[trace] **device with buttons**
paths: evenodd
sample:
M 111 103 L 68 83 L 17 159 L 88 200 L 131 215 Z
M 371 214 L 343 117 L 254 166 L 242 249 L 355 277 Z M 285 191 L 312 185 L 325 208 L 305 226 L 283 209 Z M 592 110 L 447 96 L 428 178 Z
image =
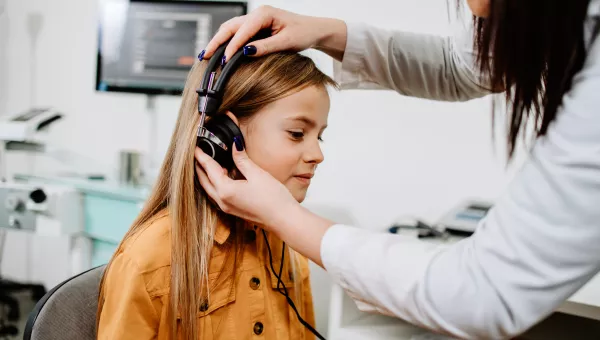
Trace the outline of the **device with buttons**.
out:
M 89 238 L 83 233 L 84 229 L 83 196 L 75 187 L 43 183 L 23 182 L 0 182 L 0 251 L 6 255 L 0 262 L 2 274 L 10 277 L 18 281 L 38 283 L 46 287 L 53 287 L 65 279 L 90 268 L 92 252 Z
M 40 186 L 28 183 L 0 182 L 0 228 L 7 228 L 40 232 L 46 225 L 58 226 L 58 230 L 52 230 L 57 234 L 76 234 L 83 232 L 83 215 L 82 208 L 83 204 L 80 192 L 73 188 L 68 187 L 44 185 Z
M 466 236 L 473 234 L 481 221 L 492 207 L 494 203 L 482 200 L 470 200 L 462 202 L 446 214 L 443 217 L 437 224 L 443 227 L 447 231 L 454 234 L 463 234 Z

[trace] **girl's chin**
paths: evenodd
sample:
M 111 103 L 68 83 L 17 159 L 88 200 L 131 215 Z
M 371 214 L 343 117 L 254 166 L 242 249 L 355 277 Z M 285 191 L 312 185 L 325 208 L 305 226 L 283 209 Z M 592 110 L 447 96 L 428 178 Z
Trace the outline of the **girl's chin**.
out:
M 296 188 L 292 189 L 288 188 L 288 189 L 294 198 L 300 203 L 301 203 L 305 200 L 307 189 L 308 188 Z

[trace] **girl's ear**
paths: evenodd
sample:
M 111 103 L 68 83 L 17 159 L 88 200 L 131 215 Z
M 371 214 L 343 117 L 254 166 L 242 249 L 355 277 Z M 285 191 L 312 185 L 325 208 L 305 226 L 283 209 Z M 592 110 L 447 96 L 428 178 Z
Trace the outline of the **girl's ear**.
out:
M 235 124 L 239 127 L 239 123 L 236 116 L 230 111 L 227 111 L 225 114 L 233 120 Z

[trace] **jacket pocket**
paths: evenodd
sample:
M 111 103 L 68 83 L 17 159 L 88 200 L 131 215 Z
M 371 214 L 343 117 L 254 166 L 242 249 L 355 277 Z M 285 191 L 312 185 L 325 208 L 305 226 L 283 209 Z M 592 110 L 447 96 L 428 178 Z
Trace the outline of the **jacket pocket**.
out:
M 221 277 L 221 273 L 214 273 L 209 275 L 209 283 L 210 285 L 209 298 L 208 302 L 201 305 L 197 313 L 197 317 L 200 318 L 208 316 L 212 314 L 216 311 L 234 302 L 236 297 L 235 290 L 235 286 L 231 276 L 225 277 Z M 181 315 L 178 313 L 177 320 L 181 319 Z
M 200 310 L 198 312 L 198 317 L 203 317 L 211 314 L 217 310 L 222 308 L 234 302 L 236 298 L 236 292 L 235 283 L 232 275 L 221 275 L 224 273 L 215 273 L 210 275 L 209 280 L 211 289 L 209 291 L 209 295 L 208 302 L 200 306 Z

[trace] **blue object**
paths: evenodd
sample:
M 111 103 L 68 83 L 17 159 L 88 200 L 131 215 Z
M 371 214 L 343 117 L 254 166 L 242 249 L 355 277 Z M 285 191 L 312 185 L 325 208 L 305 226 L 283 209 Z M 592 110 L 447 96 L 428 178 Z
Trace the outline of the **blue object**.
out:
M 88 193 L 84 195 L 84 201 L 85 231 L 91 238 L 112 242 L 118 244 L 129 228 L 132 223 L 139 213 L 141 209 L 142 202 L 138 201 L 122 200 L 112 197 Z

